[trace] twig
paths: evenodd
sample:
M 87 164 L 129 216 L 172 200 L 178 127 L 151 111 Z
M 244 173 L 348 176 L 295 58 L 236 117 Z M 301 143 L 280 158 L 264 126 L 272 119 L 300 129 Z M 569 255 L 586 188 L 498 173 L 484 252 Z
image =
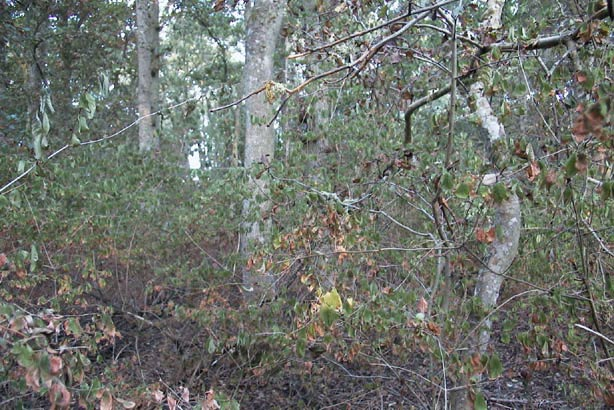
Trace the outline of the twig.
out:
M 614 344 L 614 341 L 610 339 L 601 333 L 585 326 L 580 324 L 576 324 L 573 326 L 580 328 L 593 334 L 610 343 L 610 344 Z
M 436 9 L 456 1 L 458 0 L 447 0 L 410 13 L 409 12 L 371 28 L 362 31 L 356 32 L 327 44 L 308 50 L 304 52 L 288 56 L 287 59 L 297 59 L 322 50 L 333 47 L 337 45 L 357 37 L 360 37 L 377 30 L 398 22 L 408 17 L 413 14 L 418 14 Z
M 264 85 L 258 89 L 237 100 L 226 105 L 210 109 L 209 112 L 213 113 L 219 111 L 229 108 L 233 106 L 237 105 L 253 96 L 258 94 L 266 89 L 268 82 Z
M 147 118 L 161 113 L 166 110 L 172 110 L 193 101 L 201 99 L 201 95 L 195 97 L 189 98 L 183 101 L 138 118 L 123 128 L 116 132 L 97 139 L 78 143 L 78 146 L 83 146 L 102 142 L 117 137 Z M 13 185 L 22 179 L 35 169 L 39 165 L 38 161 L 15 178 L 0 188 L 0 196 Z M 74 146 L 68 143 L 48 156 L 47 162 L 64 151 Z

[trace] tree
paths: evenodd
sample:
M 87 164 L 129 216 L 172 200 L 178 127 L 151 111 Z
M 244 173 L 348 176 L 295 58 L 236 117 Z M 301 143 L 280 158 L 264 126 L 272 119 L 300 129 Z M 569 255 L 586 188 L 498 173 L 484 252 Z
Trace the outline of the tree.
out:
M 158 148 L 159 142 L 160 116 L 156 113 L 159 109 L 159 75 L 160 65 L 159 34 L 160 30 L 159 21 L 159 9 L 158 0 L 136 0 L 137 37 L 138 73 L 138 110 L 140 119 L 139 128 L 139 149 L 142 154 Z
M 244 233 L 241 237 L 241 253 L 247 257 L 257 244 L 264 244 L 269 238 L 271 227 L 271 221 L 267 214 L 270 210 L 269 193 L 269 186 L 266 176 L 257 177 L 253 174 L 258 164 L 268 164 L 274 157 L 276 140 L 275 129 L 267 123 L 273 115 L 271 103 L 263 92 L 246 100 L 245 109 L 245 130 L 244 167 L 251 172 L 249 184 L 252 198 L 245 199 L 243 205 L 243 214 L 247 221 L 243 224 Z M 246 34 L 245 51 L 245 63 L 243 71 L 243 87 L 246 94 L 263 87 L 267 87 L 267 93 L 273 86 L 274 55 L 286 6 L 284 0 L 255 0 L 247 5 L 245 13 Z M 265 268 L 255 267 L 245 270 L 243 279 L 249 300 L 257 300 L 273 291 L 273 277 Z M 254 222 L 253 213 L 257 214 Z

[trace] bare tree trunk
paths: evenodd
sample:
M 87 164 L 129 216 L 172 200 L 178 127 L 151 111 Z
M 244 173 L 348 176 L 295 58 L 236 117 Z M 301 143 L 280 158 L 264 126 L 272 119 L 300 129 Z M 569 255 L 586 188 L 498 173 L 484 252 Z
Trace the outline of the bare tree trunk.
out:
M 495 307 L 498 299 L 504 276 L 502 276 L 511 265 L 517 254 L 521 227 L 521 213 L 519 200 L 515 193 L 508 191 L 508 197 L 494 205 L 495 209 L 494 225 L 497 229 L 497 236 L 489 248 L 485 260 L 484 266 L 479 272 L 474 294 L 480 301 L 487 315 L 490 309 Z M 484 85 L 480 80 L 470 86 L 470 97 L 474 100 L 476 113 L 483 127 L 487 131 L 491 148 L 495 141 L 505 136 L 505 131 L 503 126 L 494 114 L 489 101 L 484 94 Z M 475 322 L 481 325 L 477 336 L 474 340 L 474 349 L 469 349 L 481 353 L 486 353 L 490 341 L 492 321 L 487 317 L 474 317 Z M 501 25 L 501 16 L 504 0 L 489 0 L 483 26 L 488 31 L 499 29 Z M 451 395 L 451 407 L 456 410 L 472 409 L 473 405 L 468 394 L 468 388 L 455 390 Z M 491 175 L 483 181 L 486 186 L 496 182 L 496 175 Z M 469 379 L 467 375 L 459 380 L 463 386 L 469 384 Z
M 160 65 L 159 46 L 159 9 L 158 0 L 136 0 L 137 38 L 138 82 L 137 96 L 139 117 L 142 119 L 139 123 L 139 151 L 143 153 L 158 149 L 159 145 L 160 116 L 153 114 L 159 110 L 159 69 Z
M 246 54 L 243 75 L 244 92 L 248 93 L 260 87 L 273 77 L 274 56 L 286 5 L 285 0 L 253 0 L 246 8 Z M 273 161 L 275 147 L 275 129 L 265 126 L 273 114 L 272 107 L 265 99 L 263 92 L 247 100 L 245 106 L 246 118 L 244 158 L 244 167 L 249 170 L 256 163 Z M 248 222 L 244 223 L 240 246 L 242 255 L 247 257 L 255 245 L 265 243 L 269 238 L 271 227 L 271 221 L 266 215 L 270 209 L 269 194 L 269 182 L 264 175 L 257 179 L 250 177 L 251 198 L 245 199 L 243 205 L 243 216 Z M 255 266 L 250 269 L 246 269 L 243 274 L 244 287 L 246 291 L 246 300 L 254 302 L 270 296 L 274 293 L 274 279 L 264 267 Z M 249 215 L 257 211 L 256 221 L 249 221 Z

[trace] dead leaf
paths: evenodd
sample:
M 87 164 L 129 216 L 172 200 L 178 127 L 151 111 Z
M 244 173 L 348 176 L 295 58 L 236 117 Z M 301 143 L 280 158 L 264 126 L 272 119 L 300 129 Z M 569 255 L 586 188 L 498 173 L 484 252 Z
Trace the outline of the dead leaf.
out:
M 0 269 L 4 267 L 8 263 L 8 259 L 6 255 L 4 253 L 0 253 Z
M 215 397 L 214 391 L 211 388 L 210 390 L 206 392 L 204 401 L 201 404 L 202 410 L 217 410 L 221 408 L 219 404 L 217 402 L 214 397 Z
M 489 244 L 493 242 L 496 236 L 496 232 L 494 227 L 492 227 L 487 231 L 483 230 L 485 229 L 480 228 L 476 228 L 475 233 L 477 242 Z
M 225 0 L 216 0 L 216 1 L 213 8 L 215 12 L 218 12 L 224 9 L 225 4 Z
M 104 389 L 100 394 L 98 398 L 100 399 L 100 410 L 113 410 L 113 399 L 111 394 L 109 390 L 108 389 Z
M 557 178 L 557 174 L 555 170 L 554 169 L 550 169 L 547 174 L 545 180 L 546 187 L 549 189 L 552 186 L 556 183 Z
M 187 387 L 183 387 L 179 389 L 181 390 L 181 397 L 182 399 L 185 403 L 189 403 L 190 399 L 190 393 L 188 388 Z
M 432 322 L 428 322 L 427 327 L 434 335 L 439 336 L 441 332 L 441 330 L 440 328 L 436 323 Z
M 66 408 L 70 405 L 71 399 L 71 394 L 63 383 L 54 383 L 51 387 L 49 391 L 49 399 L 53 405 L 52 408 L 56 408 L 56 406 L 62 408 Z M 101 405 L 101 410 L 103 410 L 102 407 Z
M 577 155 L 577 160 L 576 158 L 575 166 L 576 170 L 580 173 L 585 173 L 588 167 L 588 158 L 586 154 L 585 153 L 581 153 Z
M 537 162 L 538 161 L 532 161 L 529 165 L 527 169 L 527 176 L 529 181 L 534 181 L 537 176 L 541 173 L 541 171 Z
M 50 356 L 49 361 L 50 359 L 50 370 L 51 374 L 55 375 L 59 374 L 63 366 L 62 360 L 60 356 L 52 355 L 54 356 Z
M 169 396 L 167 398 L 167 404 L 169 408 L 169 410 L 176 410 L 177 406 L 177 402 L 173 397 Z
M 428 309 L 428 303 L 425 299 L 424 297 L 421 297 L 420 301 L 418 302 L 417 307 L 418 312 L 422 313 L 426 313 Z
M 164 394 L 162 391 L 158 390 L 157 390 L 152 393 L 152 395 L 154 400 L 158 403 L 162 403 L 162 402 L 164 398 Z
M 41 391 L 40 390 L 40 380 L 39 373 L 37 369 L 28 369 L 25 376 L 26 385 L 35 392 Z

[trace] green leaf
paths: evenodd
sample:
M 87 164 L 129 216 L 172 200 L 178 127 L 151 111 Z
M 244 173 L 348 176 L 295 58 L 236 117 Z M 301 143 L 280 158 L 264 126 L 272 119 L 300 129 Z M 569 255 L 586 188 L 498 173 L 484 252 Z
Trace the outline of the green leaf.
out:
M 326 327 L 330 327 L 337 319 L 340 315 L 335 310 L 328 306 L 324 305 L 320 307 L 320 316 L 323 322 Z
M 614 181 L 610 181 L 603 183 L 603 184 L 601 188 L 601 198 L 603 201 L 607 201 L 609 199 L 614 197 Z
M 209 338 L 209 340 L 207 350 L 209 354 L 213 354 L 216 350 L 217 347 L 214 339 L 213 338 Z
M 495 379 L 499 377 L 503 372 L 503 368 L 502 363 L 500 359 L 496 353 L 493 353 L 490 357 L 488 361 L 488 370 L 489 378 L 491 379 Z
M 488 409 L 487 405 L 486 400 L 482 392 L 477 392 L 475 396 L 474 406 L 474 410 L 486 410 Z
M 35 362 L 34 357 L 34 353 L 32 349 L 28 344 L 18 343 L 11 349 L 11 353 L 15 355 L 19 364 L 25 368 L 30 368 L 34 366 Z
M 81 144 L 81 142 L 79 138 L 73 133 L 71 137 L 70 145 L 71 144 L 73 146 L 77 146 Z
M 448 190 L 452 189 L 453 185 L 453 179 L 451 175 L 447 172 L 444 172 L 441 179 L 441 185 L 443 189 Z
M 465 183 L 461 183 L 457 188 L 455 193 L 458 198 L 465 199 L 469 197 L 471 191 L 469 185 Z
M 108 75 L 105 73 L 101 73 L 99 77 L 99 93 L 102 97 L 106 97 L 108 95 L 110 86 L 109 79 Z
M 335 288 L 320 297 L 320 301 L 322 305 L 330 308 L 336 310 L 340 309 L 342 305 L 342 302 L 339 294 Z
M 569 186 L 567 186 L 564 191 L 563 194 L 563 199 L 565 204 L 566 204 L 570 203 L 573 199 L 573 191 L 571 187 Z
M 565 172 L 568 177 L 570 177 L 574 176 L 577 172 L 576 163 L 577 157 L 576 153 L 573 153 L 566 162 L 565 165 Z
M 78 119 L 78 129 L 79 133 L 86 131 L 89 131 L 89 129 L 86 118 L 82 116 L 79 116 Z
M 509 195 L 507 191 L 507 189 L 503 183 L 498 183 L 493 186 L 493 190 L 492 191 L 495 202 L 499 203 L 507 199 Z
M 34 156 L 36 160 L 39 160 L 43 159 L 42 142 L 42 136 L 40 132 L 41 131 L 39 127 L 36 127 L 36 129 L 33 129 L 33 144 Z
M 297 338 L 296 345 L 295 347 L 297 356 L 302 357 L 300 358 L 304 357 L 306 349 L 307 343 L 307 335 L 306 328 L 302 328 L 298 333 Z
M 43 135 L 44 135 L 48 134 L 50 129 L 50 122 L 47 113 L 43 111 L 42 116 L 41 129 L 42 127 Z
M 52 101 L 50 95 L 46 95 L 45 99 L 45 103 L 47 107 L 51 113 L 55 113 L 55 110 L 52 104 Z
M 39 256 L 37 250 L 36 244 L 33 243 L 31 246 L 30 257 L 30 271 L 33 272 L 36 270 L 36 266 L 39 259 Z

